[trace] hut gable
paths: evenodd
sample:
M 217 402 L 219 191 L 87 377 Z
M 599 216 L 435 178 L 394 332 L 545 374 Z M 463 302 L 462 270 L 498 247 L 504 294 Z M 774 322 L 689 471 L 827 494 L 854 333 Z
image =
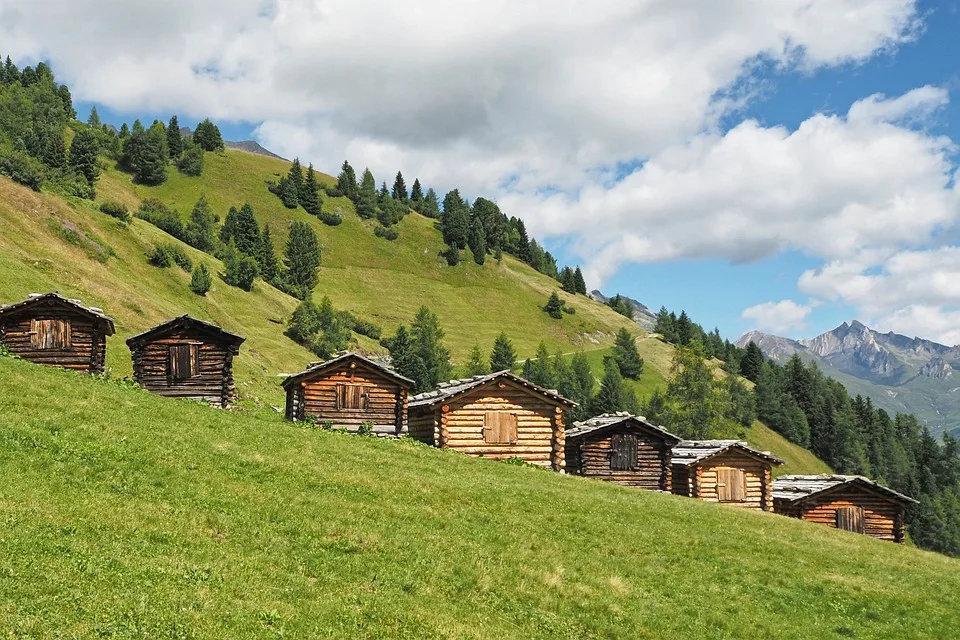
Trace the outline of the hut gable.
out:
M 914 499 L 878 484 L 862 476 L 825 475 L 789 475 L 778 478 L 773 485 L 774 509 L 781 514 L 885 540 L 904 542 L 904 511 L 907 505 L 918 503 Z
M 773 465 L 781 465 L 783 461 L 770 453 L 759 451 L 742 442 L 734 440 L 707 440 L 703 441 L 681 441 L 672 451 L 672 489 L 674 493 L 704 500 L 763 510 L 773 510 L 771 490 Z
M 55 293 L 31 294 L 26 300 L 8 305 L 0 306 L 0 342 L 12 352 L 29 361 L 91 373 L 103 373 L 107 338 L 115 332 L 114 321 L 98 308 L 85 306 L 78 300 L 66 298 Z
M 563 412 L 577 405 L 552 390 L 545 389 L 507 371 L 441 384 L 433 391 L 416 396 L 410 400 L 410 435 L 416 439 L 435 446 L 457 450 L 467 454 L 497 459 L 518 458 L 531 463 L 559 470 L 564 468 L 564 437 Z
M 580 475 L 653 490 L 669 491 L 671 484 L 671 449 L 680 442 L 679 438 L 647 421 L 644 417 L 638 417 L 625 413 L 600 415 L 583 422 L 576 423 L 565 433 L 565 460 L 568 473 Z
M 163 396 L 187 398 L 205 401 L 224 407 L 235 397 L 232 363 L 245 339 L 210 323 L 184 315 L 166 322 L 127 340 L 133 359 L 134 380 L 146 389 Z
M 415 386 L 413 381 L 359 354 L 347 353 L 325 362 L 314 364 L 304 371 L 287 378 L 282 384 L 286 392 L 286 418 L 292 420 L 313 420 L 332 423 L 336 427 L 356 431 L 365 422 L 371 423 L 375 433 L 383 435 L 399 434 L 407 431 L 407 409 L 408 393 Z

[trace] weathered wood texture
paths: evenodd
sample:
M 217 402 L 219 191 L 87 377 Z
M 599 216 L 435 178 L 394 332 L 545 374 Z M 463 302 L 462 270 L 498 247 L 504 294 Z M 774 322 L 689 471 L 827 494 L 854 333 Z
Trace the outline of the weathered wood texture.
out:
M 405 431 L 407 420 L 407 391 L 393 379 L 370 368 L 355 365 L 355 361 L 344 361 L 329 369 L 289 386 L 287 390 L 287 418 L 293 420 L 309 419 L 321 422 L 330 421 L 334 427 L 357 431 L 363 422 L 372 422 L 375 433 L 397 434 Z
M 599 434 L 594 439 L 588 436 L 576 439 L 568 437 L 566 448 L 566 469 L 570 473 L 652 490 L 670 491 L 672 483 L 670 464 L 670 448 L 662 439 L 651 437 L 627 428 L 615 428 Z M 624 448 L 633 450 L 632 457 Z
M 232 361 L 237 349 L 222 341 L 214 341 L 206 332 L 185 328 L 179 328 L 132 347 L 134 380 L 147 390 L 162 396 L 200 400 L 226 407 L 235 397 L 235 387 L 232 369 Z M 172 354 L 188 349 L 191 353 L 191 369 L 188 376 L 177 375 L 177 357 Z
M 836 528 L 851 515 L 840 513 L 846 509 L 862 509 L 862 533 L 876 538 L 900 543 L 904 541 L 904 507 L 896 502 L 855 486 L 847 486 L 820 496 L 812 496 L 806 500 L 793 502 L 779 499 L 775 500 L 775 509 L 777 513 Z
M 40 304 L 29 307 L 0 321 L 0 341 L 13 353 L 32 362 L 92 373 L 103 373 L 107 340 L 102 323 L 72 309 L 55 305 Z
M 771 494 L 771 465 L 767 463 L 749 456 L 738 450 L 722 452 L 701 462 L 688 465 L 674 464 L 672 481 L 674 493 L 711 502 L 715 502 L 742 507 L 768 511 L 773 509 Z
M 419 441 L 473 455 L 497 459 L 519 458 L 527 462 L 561 471 L 565 468 L 564 447 L 564 434 L 562 410 L 539 394 L 511 382 L 498 382 L 473 389 L 446 404 L 411 407 L 409 434 Z

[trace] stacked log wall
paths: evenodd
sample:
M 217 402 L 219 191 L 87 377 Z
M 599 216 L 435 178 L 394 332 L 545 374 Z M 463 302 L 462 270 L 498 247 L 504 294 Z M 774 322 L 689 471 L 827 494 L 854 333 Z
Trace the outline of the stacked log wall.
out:
M 595 438 L 591 438 L 589 434 L 577 439 L 578 444 L 568 447 L 567 469 L 571 473 L 651 490 L 660 490 L 669 491 L 672 484 L 670 465 L 670 449 L 663 440 L 638 434 L 637 458 L 638 470 L 612 470 L 610 463 L 613 436 L 618 433 L 631 434 L 636 432 L 626 429 L 611 431 L 607 431 Z
M 736 450 L 723 452 L 698 464 L 699 476 L 696 494 L 702 500 L 712 502 L 720 502 L 717 487 L 717 468 L 724 467 L 739 469 L 744 473 L 746 485 L 745 501 L 741 502 L 723 502 L 727 504 L 747 508 L 763 510 L 771 510 L 769 471 L 770 464 L 759 460 Z
M 439 422 L 436 416 L 436 411 L 434 407 L 411 407 L 409 415 L 409 433 L 410 437 L 420 442 L 433 446 L 438 446 L 439 430 Z
M 686 497 L 693 497 L 691 485 L 690 481 L 692 468 L 688 466 L 679 464 L 674 464 L 671 468 L 671 489 L 672 493 Z
M 225 406 L 235 395 L 232 371 L 232 351 L 228 344 L 210 342 L 196 332 L 180 330 L 136 346 L 133 353 L 135 381 L 147 390 L 162 396 L 199 400 L 216 403 Z M 196 343 L 198 347 L 198 375 L 182 380 L 173 380 L 170 375 L 169 364 L 170 346 Z
M 309 419 L 321 422 L 331 421 L 335 427 L 354 431 L 358 430 L 363 422 L 372 422 L 375 433 L 394 434 L 406 431 L 407 393 L 400 385 L 386 377 L 364 368 L 350 369 L 348 363 L 344 365 L 288 388 L 288 395 L 298 387 L 302 396 L 295 401 L 299 403 L 299 419 Z M 358 385 L 366 388 L 369 398 L 369 409 L 338 409 L 337 387 L 342 384 Z
M 27 308 L 0 323 L 0 341 L 13 353 L 26 360 L 39 364 L 60 367 L 83 372 L 102 373 L 104 368 L 106 342 L 103 328 L 93 319 L 67 308 L 43 305 L 39 308 Z M 71 346 L 60 349 L 36 349 L 32 343 L 32 320 L 65 320 L 71 323 Z
M 874 538 L 896 542 L 904 542 L 903 507 L 896 502 L 886 499 L 878 494 L 853 487 L 846 487 L 818 498 L 814 497 L 799 504 L 792 504 L 777 500 L 776 512 L 835 528 L 837 527 L 837 510 L 846 507 L 859 507 L 863 509 L 864 517 L 864 533 Z

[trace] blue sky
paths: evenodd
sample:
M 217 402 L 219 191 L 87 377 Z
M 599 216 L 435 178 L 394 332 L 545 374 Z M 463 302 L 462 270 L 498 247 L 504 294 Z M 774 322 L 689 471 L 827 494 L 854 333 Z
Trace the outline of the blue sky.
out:
M 960 344 L 960 219 L 960 189 L 955 188 L 960 136 L 960 1 L 900 0 L 794 0 L 676 3 L 665 0 L 609 0 L 585 15 L 574 0 L 476 3 L 420 0 L 416 7 L 373 0 L 326 0 L 322 7 L 293 0 L 169 0 L 167 4 L 136 3 L 119 16 L 107 0 L 71 0 L 52 13 L 26 2 L 0 23 L 0 39 L 19 63 L 45 58 L 71 87 L 82 113 L 97 103 L 102 119 L 116 124 L 179 115 L 182 125 L 213 117 L 227 139 L 256 139 L 269 149 L 334 174 L 344 158 L 384 179 L 399 170 L 443 191 L 457 186 L 467 196 L 495 198 L 509 215 L 519 215 L 562 263 L 583 265 L 590 285 L 677 310 L 732 339 L 753 327 L 798 337 L 812 336 L 855 317 L 883 329 Z

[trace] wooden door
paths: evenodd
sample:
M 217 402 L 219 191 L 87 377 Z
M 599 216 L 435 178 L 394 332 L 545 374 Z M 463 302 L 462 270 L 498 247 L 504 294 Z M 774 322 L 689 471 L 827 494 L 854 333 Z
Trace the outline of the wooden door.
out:
M 344 410 L 368 410 L 370 407 L 370 398 L 369 389 L 365 386 L 353 384 L 337 384 L 337 409 Z
M 72 345 L 72 324 L 70 320 L 58 319 L 32 319 L 31 324 L 31 348 L 39 350 L 69 349 Z
M 847 531 L 864 534 L 864 511 L 862 507 L 838 507 L 836 513 L 836 522 L 837 528 Z
M 636 434 L 614 434 L 611 439 L 610 464 L 611 470 L 636 470 L 638 466 L 638 438 Z
M 177 345 L 172 345 L 169 350 L 169 360 L 168 367 L 169 375 L 172 381 L 180 381 L 189 379 L 198 375 L 198 345 L 186 344 L 181 344 Z
M 483 437 L 485 442 L 489 444 L 516 444 L 518 437 L 518 422 L 516 414 L 493 411 L 487 411 L 484 415 Z
M 716 467 L 717 481 L 717 493 L 719 502 L 744 502 L 746 495 L 745 473 L 740 469 L 725 467 Z

